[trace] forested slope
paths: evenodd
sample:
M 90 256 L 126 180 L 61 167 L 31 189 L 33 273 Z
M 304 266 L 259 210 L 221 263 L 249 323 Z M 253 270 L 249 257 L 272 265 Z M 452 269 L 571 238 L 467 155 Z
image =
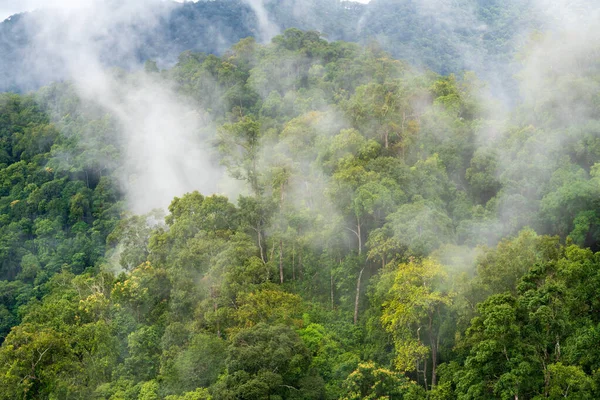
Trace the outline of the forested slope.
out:
M 375 47 L 326 41 L 317 33 L 290 29 L 265 46 L 248 37 L 220 56 L 185 52 L 173 68 L 160 71 L 150 62 L 142 73 L 113 72 L 123 88 L 150 83 L 172 87 L 180 98 L 210 120 L 199 135 L 211 133 L 209 144 L 215 156 L 239 185 L 240 197 L 194 192 L 174 198 L 165 217 L 160 210 L 141 216 L 128 214 L 125 193 L 132 177 L 122 175 L 125 150 L 118 117 L 91 99 L 82 99 L 70 83 L 56 83 L 29 95 L 4 94 L 0 98 L 1 178 L 0 183 L 0 292 L 1 298 L 0 399 L 377 399 L 598 398 L 598 266 L 600 171 L 598 77 L 600 59 L 574 53 L 571 74 L 540 73 L 541 85 L 561 90 L 524 93 L 525 100 L 512 113 L 498 115 L 498 104 L 481 96 L 483 85 L 473 74 L 443 76 L 420 71 Z
M 105 65 L 133 69 L 149 59 L 157 60 L 161 66 L 172 66 L 181 52 L 189 50 L 220 55 L 240 39 L 253 35 L 259 43 L 288 28 L 320 31 L 330 40 L 343 40 L 366 44 L 376 41 L 395 57 L 409 62 L 413 65 L 444 74 L 472 69 L 490 79 L 496 74 L 503 80 L 512 78 L 511 64 L 521 38 L 525 38 L 537 29 L 543 28 L 546 20 L 533 1 L 462 0 L 457 2 L 400 0 L 374 0 L 367 4 L 336 0 L 269 0 L 263 1 L 217 0 L 179 3 L 151 1 L 136 19 L 124 18 L 128 7 L 115 7 L 111 15 L 98 15 L 97 19 L 124 20 L 112 29 L 97 34 L 89 45 L 97 47 Z M 67 30 L 58 29 L 51 43 L 48 35 L 59 25 L 76 25 L 82 17 L 75 13 L 63 15 L 51 9 L 16 15 L 0 24 L 0 89 L 23 91 L 30 90 L 57 80 L 68 79 L 69 74 L 60 53 L 71 39 Z

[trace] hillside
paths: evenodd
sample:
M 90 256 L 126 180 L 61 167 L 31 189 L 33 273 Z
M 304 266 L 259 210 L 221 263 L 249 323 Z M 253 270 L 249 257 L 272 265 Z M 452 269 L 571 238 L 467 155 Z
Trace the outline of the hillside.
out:
M 411 0 L 373 0 L 368 5 L 336 0 L 315 0 L 309 1 L 281 0 L 265 2 L 263 19 L 258 17 L 256 5 L 263 2 L 247 2 L 240 0 L 218 0 L 181 3 L 148 2 L 137 18 L 124 18 L 127 12 L 116 7 L 103 17 L 117 22 L 111 30 L 94 34 L 92 42 L 105 65 L 134 69 L 149 59 L 156 60 L 162 68 L 175 64 L 180 53 L 187 50 L 220 55 L 240 39 L 251 36 L 260 41 L 269 39 L 275 34 L 291 27 L 322 32 L 330 40 L 342 40 L 366 44 L 376 42 L 395 57 L 442 74 L 472 69 L 488 81 L 509 79 L 514 71 L 510 65 L 517 50 L 518 38 L 525 38 L 544 21 L 532 3 L 523 1 L 467 0 L 452 2 L 433 0 L 428 3 Z M 80 40 L 65 36 L 67 31 L 57 27 L 77 24 L 81 17 L 74 13 L 63 15 L 49 9 L 14 16 L 0 24 L 0 90 L 30 90 L 53 81 L 69 78 L 59 44 Z
M 0 95 L 0 333 L 0 399 L 370 399 L 597 398 L 600 357 L 597 353 L 600 221 L 599 41 L 581 42 L 576 35 L 534 37 L 519 62 L 521 99 L 514 108 L 505 112 L 473 73 L 439 75 L 394 58 L 377 46 L 325 40 L 317 32 L 289 29 L 264 46 L 247 37 L 219 55 L 186 51 L 170 69 L 146 62 L 143 70 L 82 71 L 72 82 L 54 83 L 27 95 Z M 149 210 L 168 197 L 168 209 Z

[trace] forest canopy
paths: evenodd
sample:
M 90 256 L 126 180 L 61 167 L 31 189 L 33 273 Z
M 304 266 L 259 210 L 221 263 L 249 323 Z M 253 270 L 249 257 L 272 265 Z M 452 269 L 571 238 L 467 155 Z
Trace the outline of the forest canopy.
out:
M 441 75 L 393 58 L 379 46 L 325 40 L 319 32 L 290 28 L 265 45 L 246 37 L 221 55 L 184 51 L 173 68 L 161 69 L 150 59 L 143 71 L 110 70 L 110 78 L 121 91 L 113 109 L 98 98 L 82 96 L 73 82 L 57 82 L 28 94 L 0 94 L 0 399 L 486 399 L 599 398 L 598 291 L 600 284 L 600 149 L 599 52 L 572 53 L 570 74 L 555 73 L 558 63 L 541 71 L 537 88 L 527 86 L 518 105 L 508 111 L 487 95 L 486 84 L 471 72 Z M 123 116 L 116 111 L 128 105 L 127 88 L 166 87 L 203 122 L 194 133 L 209 149 L 202 156 L 219 164 L 229 177 L 227 191 L 180 193 L 165 209 L 133 214 L 129 205 L 145 193 L 129 189 L 143 173 L 125 166 L 130 155 Z M 175 135 L 176 128 L 166 127 L 163 135 Z

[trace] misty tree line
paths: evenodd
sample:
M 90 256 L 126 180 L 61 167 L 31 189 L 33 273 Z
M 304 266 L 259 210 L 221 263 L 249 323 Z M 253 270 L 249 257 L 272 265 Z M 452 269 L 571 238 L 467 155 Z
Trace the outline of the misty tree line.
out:
M 317 33 L 290 29 L 264 46 L 250 38 L 240 41 L 221 57 L 185 51 L 174 68 L 161 71 L 151 62 L 139 73 L 113 72 L 125 85 L 141 74 L 159 84 L 173 85 L 180 97 L 211 117 L 213 153 L 245 190 L 237 199 L 193 192 L 174 199 L 165 216 L 160 210 L 144 215 L 127 215 L 120 178 L 123 150 L 117 120 L 94 102 L 81 100 L 70 83 L 53 84 L 29 95 L 0 95 L 0 298 L 0 399 L 487 399 L 598 398 L 599 373 L 598 261 L 600 180 L 599 145 L 598 59 L 581 53 L 571 74 L 542 73 L 544 89 L 505 116 L 496 101 L 483 97 L 484 85 L 472 72 L 459 76 L 420 72 L 377 47 L 326 41 Z
M 330 40 L 342 40 L 366 44 L 376 40 L 395 57 L 443 74 L 470 69 L 483 73 L 493 70 L 507 80 L 514 71 L 507 67 L 514 55 L 515 45 L 521 36 L 534 29 L 547 28 L 534 0 L 462 0 L 454 2 L 431 0 L 425 2 L 410 0 L 373 0 L 366 4 L 337 0 L 205 0 L 193 2 L 145 2 L 144 17 L 141 21 L 130 20 L 116 28 L 121 34 L 112 37 L 104 32 L 96 34 L 92 43 L 99 48 L 100 58 L 107 67 L 129 67 L 135 61 L 142 62 L 149 58 L 158 60 L 163 64 L 173 65 L 179 54 L 187 49 L 220 55 L 242 38 L 253 36 L 259 41 L 265 36 L 264 28 L 252 5 L 262 4 L 269 21 L 282 30 L 290 28 L 321 31 Z M 68 79 L 67 68 L 55 49 L 50 51 L 47 43 L 40 44 L 35 40 L 48 34 L 43 32 L 45 24 L 70 26 L 75 16 L 62 16 L 47 9 L 15 15 L 0 23 L 0 90 L 29 91 L 58 80 Z M 71 39 L 66 31 L 57 33 L 55 40 L 65 46 Z M 103 21 L 109 26 L 112 20 L 122 18 L 121 11 L 112 11 L 111 21 Z M 133 56 L 127 50 L 131 45 Z M 41 64 L 46 66 L 42 69 L 36 67 Z M 146 23 L 156 19 L 156 23 Z

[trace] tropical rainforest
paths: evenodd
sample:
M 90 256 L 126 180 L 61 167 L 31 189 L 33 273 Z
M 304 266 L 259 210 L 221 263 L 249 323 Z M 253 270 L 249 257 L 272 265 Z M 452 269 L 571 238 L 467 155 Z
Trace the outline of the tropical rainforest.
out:
M 251 36 L 261 39 L 270 39 L 273 33 L 290 28 L 319 31 L 329 40 L 342 40 L 367 44 L 376 41 L 394 57 L 410 62 L 413 66 L 424 66 L 443 75 L 468 69 L 484 76 L 490 67 L 508 69 L 503 78 L 510 77 L 511 69 L 508 65 L 514 54 L 514 43 L 532 29 L 551 29 L 535 0 L 461 0 L 450 2 L 443 0 L 372 0 L 367 4 L 337 0 L 209 0 L 156 3 L 156 0 L 149 0 L 152 7 L 148 6 L 143 18 L 133 21 L 123 17 L 123 25 L 134 25 L 130 34 L 120 26 L 109 32 L 102 31 L 94 36 L 93 45 L 99 46 L 101 60 L 108 66 L 128 67 L 130 55 L 138 61 L 153 59 L 163 66 L 175 64 L 180 53 L 187 50 L 221 55 L 241 39 Z M 50 10 L 40 10 L 14 15 L 0 24 L 0 89 L 16 91 L 30 90 L 57 80 L 67 79 L 69 75 L 61 58 L 57 57 L 55 45 L 67 40 L 68 32 L 60 31 L 53 40 L 53 45 L 27 47 L 36 37 L 48 34 L 38 21 L 51 21 L 55 24 L 73 25 L 77 17 L 71 15 L 61 16 Z M 272 24 L 271 29 L 263 29 L 260 18 L 255 11 L 263 12 Z M 122 47 L 123 35 L 135 35 L 135 42 Z M 110 19 L 118 19 L 127 14 L 126 10 L 111 11 Z
M 600 399 L 600 50 L 596 42 L 573 49 L 570 37 L 535 30 L 515 55 L 511 88 L 520 87 L 520 96 L 507 104 L 476 74 L 444 62 L 448 54 L 429 47 L 433 58 L 428 68 L 395 57 L 374 39 L 363 44 L 330 40 L 317 31 L 289 28 L 265 43 L 248 36 L 221 53 L 182 51 L 174 65 L 164 68 L 151 58 L 139 69 L 110 68 L 107 73 L 120 90 L 112 101 L 126 105 L 127 89 L 153 85 L 167 88 L 203 122 L 196 130 L 206 145 L 203 156 L 220 167 L 229 180 L 224 190 L 182 192 L 162 208 L 132 211 L 130 204 L 153 192 L 127 190 L 139 176 L 127 172 L 128 147 L 122 116 L 97 98 L 84 95 L 74 80 L 57 81 L 24 93 L 0 93 L 0 399 L 214 400 L 253 399 L 410 399 Z M 428 37 L 414 32 L 420 39 L 403 38 L 406 51 Z M 486 14 L 509 32 L 505 21 Z M 211 2 L 184 7 L 215 7 Z M 507 38 L 493 34 L 494 45 Z M 166 127 L 163 136 L 176 135 Z

